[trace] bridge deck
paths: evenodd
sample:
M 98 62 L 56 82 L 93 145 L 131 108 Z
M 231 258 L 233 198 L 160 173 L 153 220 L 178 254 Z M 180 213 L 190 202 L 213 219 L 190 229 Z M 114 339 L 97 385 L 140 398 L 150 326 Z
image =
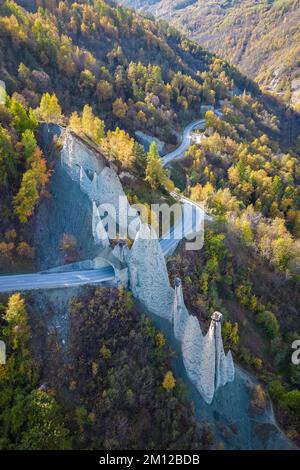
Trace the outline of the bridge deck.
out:
M 9 292 L 29 290 L 43 289 L 47 288 L 48 289 L 80 286 L 85 285 L 99 284 L 104 282 L 113 280 L 115 276 L 113 267 L 109 266 L 98 270 L 92 270 L 76 272 L 52 273 L 39 273 L 10 276 L 0 276 L 0 292 Z

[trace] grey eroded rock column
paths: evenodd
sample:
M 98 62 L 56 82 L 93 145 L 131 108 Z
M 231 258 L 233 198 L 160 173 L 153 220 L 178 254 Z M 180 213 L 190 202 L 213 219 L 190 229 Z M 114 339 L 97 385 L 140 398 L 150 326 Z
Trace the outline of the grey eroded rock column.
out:
M 173 307 L 172 311 L 172 315 L 174 334 L 177 340 L 181 341 L 182 343 L 184 335 L 186 328 L 187 322 L 189 318 L 189 314 L 184 302 L 182 288 L 182 284 L 180 279 L 176 277 L 175 284 L 175 289 Z
M 215 378 L 215 390 L 217 390 L 220 386 L 224 386 L 227 382 L 233 381 L 234 377 L 234 365 L 231 352 L 230 350 L 225 356 L 222 337 L 221 330 L 222 313 L 216 312 L 212 316 L 212 323 L 214 323 L 215 336 L 216 358 L 215 365 L 216 363 Z
M 172 316 L 174 335 L 181 343 L 184 366 L 190 379 L 206 402 L 210 405 L 217 389 L 229 382 L 234 380 L 234 365 L 230 351 L 225 355 L 221 333 L 221 328 L 222 314 L 216 311 L 213 315 L 207 335 L 203 336 L 199 322 L 195 316 L 189 315 L 188 311 L 184 303 L 181 280 L 178 277 L 175 282 L 175 289 Z
M 172 315 L 173 290 L 170 285 L 169 279 L 164 256 L 162 251 L 155 231 L 151 229 L 146 223 L 141 225 L 131 249 L 127 256 L 127 262 L 129 270 L 129 284 L 134 296 L 145 305 L 149 311 L 161 317 L 171 321 Z

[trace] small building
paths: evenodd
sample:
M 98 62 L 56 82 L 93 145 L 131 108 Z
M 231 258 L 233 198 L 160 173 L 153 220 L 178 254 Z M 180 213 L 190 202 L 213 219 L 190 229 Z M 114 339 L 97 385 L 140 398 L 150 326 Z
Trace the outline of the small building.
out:
M 203 133 L 197 133 L 195 132 L 191 134 L 191 142 L 200 145 L 203 140 L 207 138 L 205 134 Z

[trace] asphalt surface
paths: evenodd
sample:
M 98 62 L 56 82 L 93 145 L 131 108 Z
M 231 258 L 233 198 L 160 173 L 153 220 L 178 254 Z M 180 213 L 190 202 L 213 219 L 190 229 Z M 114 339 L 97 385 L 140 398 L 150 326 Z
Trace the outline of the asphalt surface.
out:
M 205 127 L 205 119 L 200 119 L 202 120 L 198 120 L 194 121 L 187 126 L 186 127 L 183 132 L 182 141 L 179 147 L 178 147 L 173 151 L 167 154 L 163 157 L 162 158 L 163 164 L 164 166 L 168 165 L 171 161 L 181 158 L 185 153 L 191 143 L 191 134 L 193 130 L 202 128 L 203 130 Z
M 19 275 L 3 276 L 0 277 L 0 292 L 7 292 L 22 291 L 40 289 L 49 289 L 73 287 L 87 285 L 99 284 L 113 280 L 115 276 L 113 267 L 109 266 L 98 270 L 58 273 L 39 273 Z

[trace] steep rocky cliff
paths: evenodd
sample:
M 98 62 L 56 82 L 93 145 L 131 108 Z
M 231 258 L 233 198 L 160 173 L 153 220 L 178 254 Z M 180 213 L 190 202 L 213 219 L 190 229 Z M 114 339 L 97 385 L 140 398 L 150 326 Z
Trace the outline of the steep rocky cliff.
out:
M 58 157 L 53 155 L 53 136 L 59 134 L 60 130 L 55 126 L 45 126 L 43 130 L 43 140 L 45 150 L 52 149 L 52 154 L 48 152 L 48 160 L 54 159 L 54 169 L 51 180 L 50 191 L 50 197 L 41 204 L 35 222 L 35 243 L 37 250 L 40 269 L 47 269 L 64 264 L 64 253 L 61 247 L 61 241 L 65 233 L 73 236 L 76 241 L 76 246 L 78 257 L 83 260 L 96 257 L 109 246 L 109 241 L 102 222 L 103 216 L 103 209 L 99 213 L 99 206 L 103 207 L 107 204 L 111 209 L 104 219 L 107 225 L 110 221 L 119 229 L 123 219 L 120 215 L 120 199 L 128 211 L 130 207 L 116 171 L 109 166 L 102 155 L 71 132 L 64 131 L 61 137 L 62 147 Z M 135 218 L 137 212 L 131 211 L 133 215 L 131 219 Z

